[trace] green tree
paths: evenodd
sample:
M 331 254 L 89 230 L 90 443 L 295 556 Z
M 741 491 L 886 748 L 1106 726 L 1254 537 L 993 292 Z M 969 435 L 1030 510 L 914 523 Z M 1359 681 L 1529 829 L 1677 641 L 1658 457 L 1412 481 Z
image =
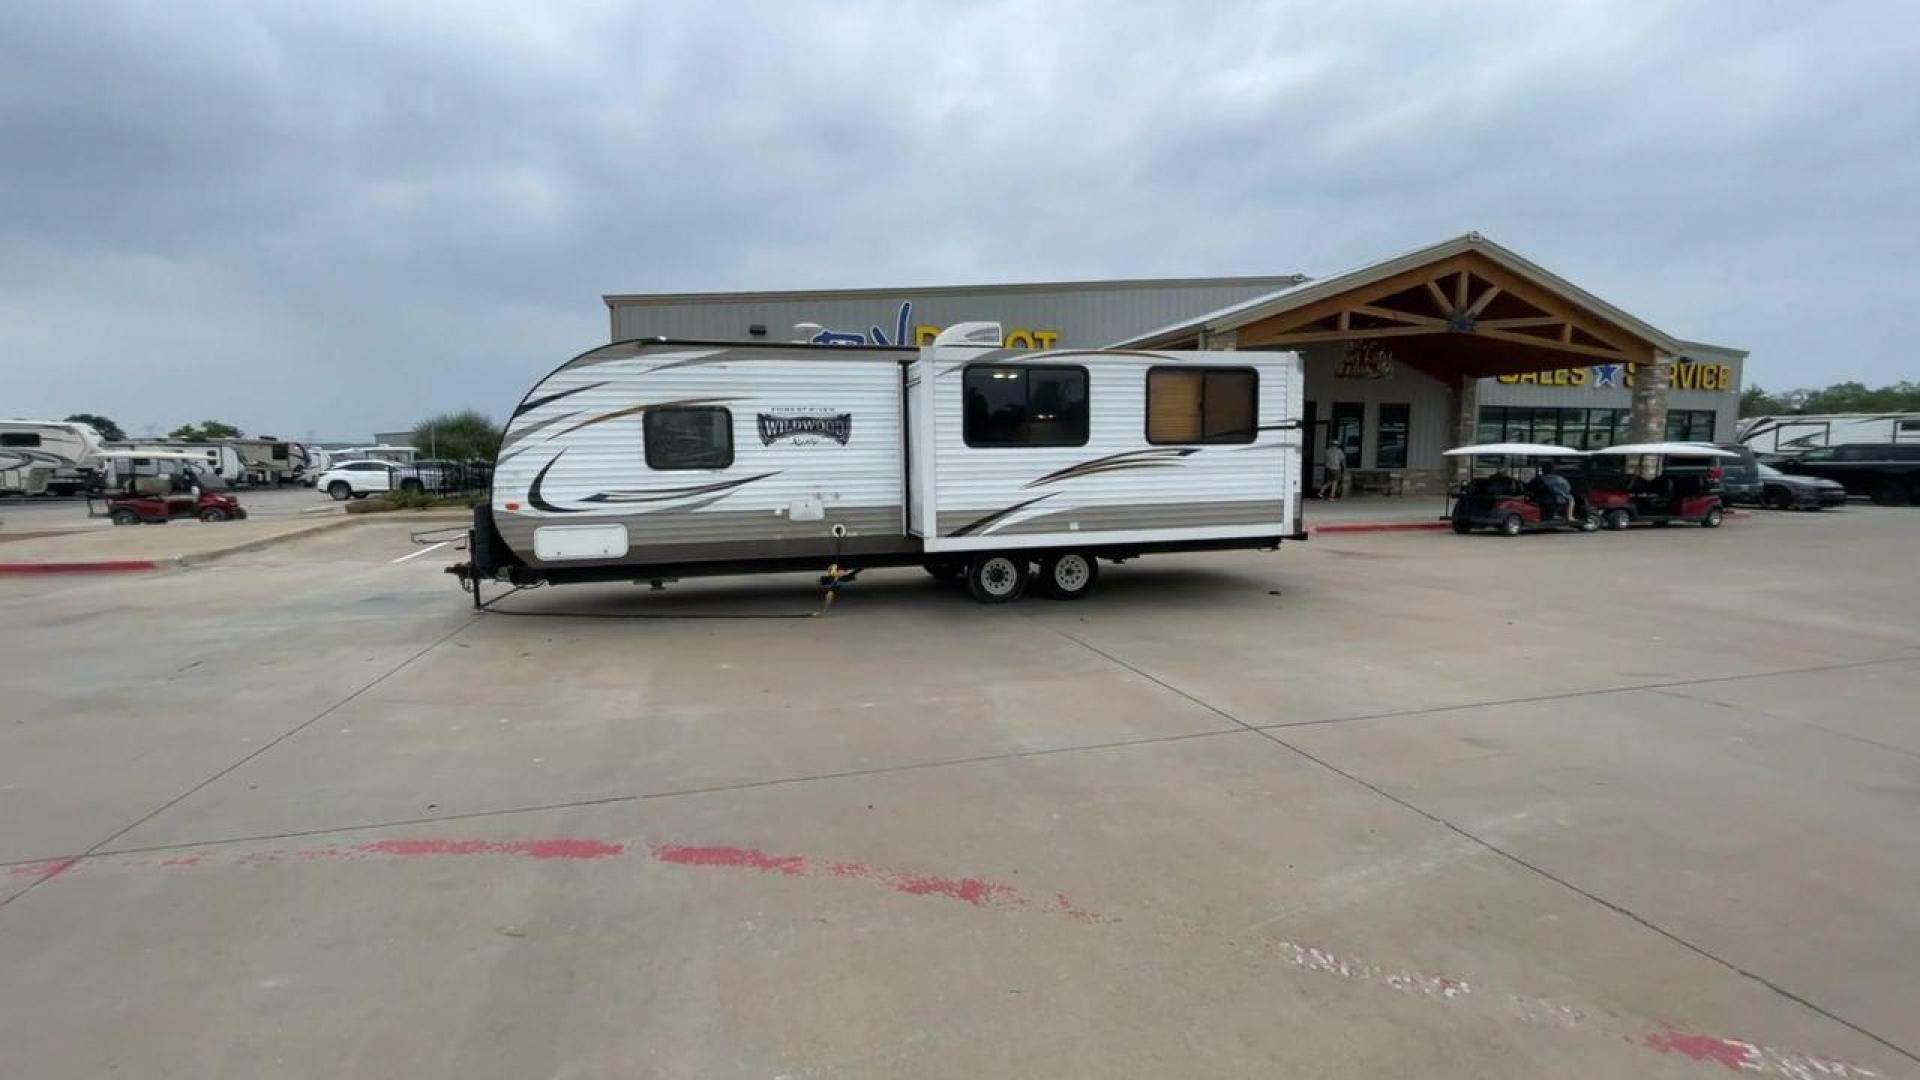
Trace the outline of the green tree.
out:
M 498 449 L 503 431 L 485 415 L 473 410 L 462 410 L 432 417 L 417 424 L 413 433 L 413 444 L 417 450 L 431 458 L 458 460 L 492 460 Z
M 1769 393 L 1757 385 L 1746 388 L 1742 393 L 1740 411 L 1742 417 L 1784 414 L 1819 414 L 1861 412 L 1920 412 L 1920 383 L 1905 381 L 1873 389 L 1857 381 L 1848 381 L 1817 389 L 1796 389 L 1777 394 Z
M 219 421 L 207 420 L 197 426 L 190 424 L 182 425 L 169 433 L 167 438 L 199 442 L 238 438 L 244 434 L 240 428 Z
M 99 414 L 80 413 L 66 417 L 67 422 L 90 424 L 106 441 L 124 441 L 127 437 L 125 431 L 111 419 Z

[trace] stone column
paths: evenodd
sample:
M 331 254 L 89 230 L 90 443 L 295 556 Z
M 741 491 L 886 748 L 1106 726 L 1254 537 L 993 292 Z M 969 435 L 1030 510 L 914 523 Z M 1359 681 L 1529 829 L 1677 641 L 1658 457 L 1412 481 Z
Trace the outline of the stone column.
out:
M 1651 363 L 1636 365 L 1631 408 L 1630 442 L 1659 442 L 1665 439 L 1672 357 L 1655 351 Z M 1657 470 L 1657 458 L 1639 458 L 1635 468 L 1643 478 L 1652 478 Z
M 1456 418 L 1454 446 L 1472 445 L 1477 440 L 1477 424 L 1479 379 L 1463 375 L 1455 380 Z M 1452 483 L 1464 483 L 1471 477 L 1472 459 L 1467 457 L 1457 457 L 1450 460 L 1452 464 Z

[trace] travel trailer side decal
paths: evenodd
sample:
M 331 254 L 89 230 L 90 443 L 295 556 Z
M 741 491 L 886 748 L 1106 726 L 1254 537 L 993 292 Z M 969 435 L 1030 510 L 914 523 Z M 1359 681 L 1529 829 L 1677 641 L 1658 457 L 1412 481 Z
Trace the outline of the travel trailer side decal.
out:
M 528 401 L 516 410 L 513 415 L 517 417 L 560 399 L 605 385 L 603 381 L 587 384 L 567 390 L 554 393 Z
M 987 528 L 1007 517 L 1037 503 L 1051 498 L 1059 493 L 1055 491 L 996 511 L 957 528 L 949 535 L 953 537 L 966 536 Z
M 619 491 L 601 492 L 586 497 L 581 501 L 607 504 L 626 504 L 669 501 L 717 492 L 725 494 L 745 485 L 776 475 L 777 471 L 744 478 L 688 487 L 645 491 Z
M 1130 451 L 1093 459 L 1047 474 L 1024 485 L 1029 488 L 1105 473 L 1143 469 L 1178 467 L 1183 459 L 1199 451 L 1198 447 L 1158 448 Z
M 552 504 L 543 497 L 542 486 L 547 474 L 567 452 L 563 449 L 541 469 L 532 482 L 528 492 L 528 502 L 533 508 L 549 513 L 579 513 L 587 511 L 579 509 L 569 509 Z
M 676 488 L 644 490 L 620 490 L 599 492 L 583 497 L 581 501 L 605 506 L 674 501 L 705 496 L 709 497 L 694 503 L 671 507 L 662 507 L 663 511 L 687 511 L 710 505 L 747 485 L 780 474 L 777 470 L 748 477 Z M 543 488 L 546 477 L 567 451 L 563 448 L 536 475 L 528 490 L 527 501 L 532 508 L 546 513 L 559 514 L 588 513 L 592 508 L 559 506 L 545 496 Z

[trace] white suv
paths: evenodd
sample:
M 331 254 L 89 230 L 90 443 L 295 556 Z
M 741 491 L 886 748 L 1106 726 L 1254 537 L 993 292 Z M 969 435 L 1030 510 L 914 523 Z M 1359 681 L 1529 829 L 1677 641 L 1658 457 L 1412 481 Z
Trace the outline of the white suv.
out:
M 338 501 L 344 501 L 350 497 L 363 498 L 370 494 L 388 492 L 393 486 L 396 466 L 388 462 L 369 460 L 336 463 L 318 477 L 314 486 Z

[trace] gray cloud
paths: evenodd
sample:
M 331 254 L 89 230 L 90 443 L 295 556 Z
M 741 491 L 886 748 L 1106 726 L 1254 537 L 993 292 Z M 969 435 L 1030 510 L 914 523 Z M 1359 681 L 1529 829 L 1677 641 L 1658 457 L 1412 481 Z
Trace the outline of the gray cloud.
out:
M 1920 110 L 1913 109 L 1920 49 L 1899 3 L 1701 5 L 1619 1 L 1552 5 L 1105 4 L 559 5 L 490 11 L 468 4 L 51 4 L 12 7 L 0 48 L 0 355 L 13 372 L 1 413 L 105 412 L 136 428 L 215 416 L 279 434 L 356 438 L 448 406 L 504 411 L 529 378 L 606 335 L 600 292 L 893 284 L 1178 274 L 1329 272 L 1470 229 L 1483 230 L 1673 332 L 1753 348 L 1750 377 L 1772 386 L 1914 375 L 1886 312 L 1906 310 L 1920 264 Z

